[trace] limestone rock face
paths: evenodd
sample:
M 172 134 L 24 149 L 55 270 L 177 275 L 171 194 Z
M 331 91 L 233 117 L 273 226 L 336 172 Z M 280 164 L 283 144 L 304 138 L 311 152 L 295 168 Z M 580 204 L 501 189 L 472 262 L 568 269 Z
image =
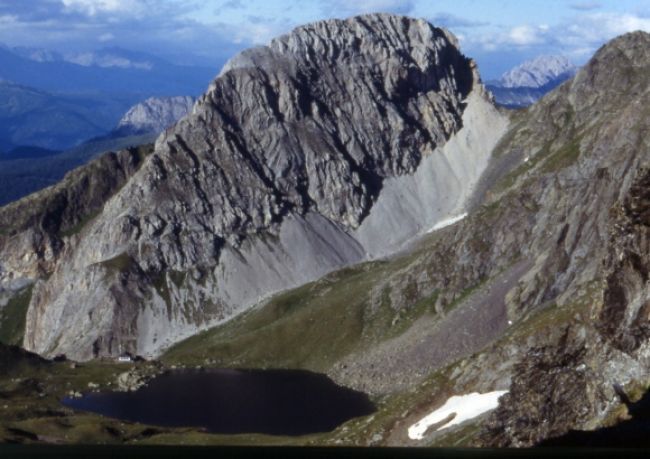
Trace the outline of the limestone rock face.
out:
M 106 154 L 84 166 L 68 173 L 60 183 L 33 194 L 23 199 L 0 208 L 0 308 L 17 291 L 32 283 L 36 279 L 47 276 L 54 268 L 61 254 L 72 245 L 84 225 L 100 213 L 104 204 L 141 166 L 150 147 L 145 146 Z
M 170 127 L 183 117 L 190 113 L 195 102 L 194 98 L 187 96 L 178 96 L 176 97 L 151 97 L 142 102 L 131 107 L 119 122 L 116 130 L 116 134 L 123 135 L 138 135 L 148 133 L 158 134 Z
M 566 56 L 543 55 L 531 60 L 527 61 L 503 74 L 498 82 L 499 86 L 506 88 L 519 88 L 523 87 L 532 88 L 539 88 L 550 85 L 555 85 L 575 75 L 578 69 L 575 65 L 570 62 Z
M 534 200 L 526 206 L 533 211 L 532 242 L 525 250 L 536 258 L 537 265 L 513 294 L 512 317 L 532 308 L 546 309 L 546 317 L 558 317 L 547 325 L 540 320 L 525 343 L 517 347 L 510 392 L 483 430 L 481 444 L 485 446 L 530 446 L 548 438 L 563 435 L 570 429 L 593 430 L 619 402 L 614 390 L 616 384 L 646 387 L 650 359 L 648 313 L 650 308 L 649 255 L 650 226 L 648 193 L 650 158 L 650 145 L 645 134 L 649 127 L 646 107 L 649 102 L 650 34 L 637 32 L 619 37 L 601 48 L 573 80 L 532 108 L 526 120 L 506 135 L 510 140 L 504 150 L 511 159 L 523 154 L 530 164 L 512 185 L 520 198 L 527 192 Z M 532 125 L 549 127 L 530 135 Z
M 497 103 L 507 107 L 516 108 L 522 108 L 531 105 L 553 89 L 574 76 L 578 72 L 578 67 L 571 63 L 565 56 L 543 55 L 523 63 L 503 74 L 500 79 L 488 82 L 487 87 L 494 96 Z
M 305 283 L 342 266 L 393 252 L 440 221 L 461 212 L 488 161 L 490 151 L 507 126 L 507 120 L 496 111 L 483 88 L 474 64 L 460 53 L 452 35 L 423 21 L 382 14 L 310 24 L 233 58 L 194 107 L 193 112 L 157 140 L 155 151 L 125 186 L 104 205 L 102 213 L 86 227 L 74 244 L 60 256 L 48 280 L 37 281 L 28 313 L 24 346 L 45 355 L 64 353 L 78 359 L 129 352 L 153 356 L 172 343 L 245 310 L 272 293 Z

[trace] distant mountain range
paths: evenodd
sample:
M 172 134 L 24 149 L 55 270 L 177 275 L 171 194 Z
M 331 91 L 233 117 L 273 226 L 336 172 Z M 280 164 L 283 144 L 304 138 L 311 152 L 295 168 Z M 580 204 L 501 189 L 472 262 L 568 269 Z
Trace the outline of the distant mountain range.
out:
M 487 82 L 487 87 L 494 95 L 498 104 L 513 108 L 521 108 L 532 104 L 542 97 L 548 92 L 576 74 L 578 68 L 564 56 L 543 55 L 523 63 L 503 74 L 499 80 Z
M 10 48 L 5 45 L 0 44 L 1 48 L 18 55 L 28 60 L 42 63 L 49 62 L 66 62 L 87 67 L 94 67 L 110 68 L 114 67 L 126 69 L 129 68 L 143 70 L 151 70 L 155 67 L 164 67 L 170 63 L 156 56 L 128 50 L 117 47 L 104 48 L 96 51 L 66 53 L 62 53 L 42 48 L 24 47 L 16 47 Z
M 153 142 L 160 133 L 190 112 L 195 100 L 189 96 L 149 98 L 125 111 L 119 122 L 115 121 L 108 127 L 108 119 L 102 131 L 91 135 L 92 129 L 81 131 L 88 137 L 95 137 L 80 145 L 62 152 L 35 146 L 15 147 L 0 153 L 0 206 L 4 205 L 59 181 L 66 173 L 92 159 L 101 153 Z M 69 120 L 52 118 L 43 128 L 56 131 L 57 125 L 70 127 L 70 132 L 74 132 L 75 120 L 80 129 L 84 127 L 85 119 L 81 117 L 76 118 L 73 108 L 67 112 L 61 108 L 61 114 L 69 113 Z M 26 115 L 20 119 L 27 120 L 27 126 L 38 126 L 35 115 L 31 119 Z M 23 93 L 23 100 L 16 96 L 24 107 L 29 107 L 29 100 Z M 92 119 L 92 112 L 89 108 L 84 114 L 88 119 Z M 0 133 L 7 131 L 5 124 L 0 124 Z M 30 93 L 30 89 L 18 87 L 23 92 Z M 37 139 L 40 132 L 35 132 L 33 139 Z M 45 123 L 49 120 L 45 117 L 42 121 Z M 53 111 L 61 107 L 53 106 Z M 0 98 L 3 93 L 0 86 Z M 47 112 L 46 106 L 41 112 Z M 35 95 L 43 95 L 36 91 Z M 58 100 L 54 95 L 52 100 Z M 37 104 L 37 108 L 43 107 Z
M 166 97 L 186 95 L 190 98 L 204 92 L 220 68 L 179 66 L 153 55 L 116 48 L 107 48 L 95 51 L 66 54 L 42 48 L 10 47 L 0 44 L 0 160 L 19 157 L 22 153 L 27 157 L 42 156 L 75 147 L 91 139 L 105 136 L 116 137 L 161 131 L 157 126 L 143 126 L 133 129 L 120 125 L 121 132 L 113 132 L 129 108 L 152 97 Z M 158 123 L 164 125 L 179 118 L 172 111 Z M 188 110 L 186 102 L 178 112 L 183 114 Z M 155 116 L 155 110 L 149 114 Z
M 154 133 L 135 136 L 95 139 L 63 152 L 50 151 L 31 147 L 23 147 L 4 155 L 4 159 L 0 161 L 0 207 L 58 182 L 70 171 L 84 164 L 105 152 L 116 151 L 133 146 L 137 146 L 153 142 L 158 135 Z
M 8 161 L 18 159 L 27 159 L 42 158 L 56 155 L 61 152 L 57 150 L 53 150 L 32 146 L 23 146 L 14 148 L 7 152 L 0 152 L 0 161 Z
M 130 93 L 116 94 L 54 94 L 50 92 L 9 82 L 0 82 L 0 151 L 6 153 L 18 147 L 28 146 L 56 150 L 63 150 L 77 145 L 91 138 L 103 135 L 115 127 L 126 110 L 141 99 L 139 95 Z

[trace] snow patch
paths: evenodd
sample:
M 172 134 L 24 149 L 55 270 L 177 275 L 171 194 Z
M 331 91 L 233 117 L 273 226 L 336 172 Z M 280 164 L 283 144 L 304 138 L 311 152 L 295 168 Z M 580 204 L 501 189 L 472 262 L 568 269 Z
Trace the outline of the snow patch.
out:
M 446 219 L 441 220 L 434 225 L 427 233 L 431 233 L 432 232 L 443 228 L 451 225 L 463 219 L 469 214 L 465 213 L 462 214 L 450 217 Z
M 421 440 L 429 427 L 446 419 L 452 415 L 455 415 L 450 421 L 437 428 L 436 431 L 442 430 L 465 421 L 476 417 L 486 412 L 497 408 L 499 398 L 509 391 L 495 391 L 487 393 L 471 393 L 466 395 L 454 396 L 450 397 L 443 406 L 435 410 L 408 428 L 408 435 L 411 440 Z

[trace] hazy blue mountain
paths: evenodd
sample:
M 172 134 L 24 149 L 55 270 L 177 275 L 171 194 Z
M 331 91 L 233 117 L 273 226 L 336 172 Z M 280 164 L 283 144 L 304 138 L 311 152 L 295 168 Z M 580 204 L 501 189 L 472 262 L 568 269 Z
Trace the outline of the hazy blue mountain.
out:
M 132 93 L 114 94 L 87 93 L 83 94 L 53 94 L 45 91 L 7 82 L 0 82 L 0 150 L 7 152 L 19 146 L 27 146 L 58 150 L 70 148 L 87 140 L 104 134 L 113 129 L 129 107 L 140 100 L 141 96 Z
M 13 157 L 27 151 L 21 147 L 55 150 L 69 149 L 90 139 L 104 136 L 123 137 L 125 133 L 111 134 L 129 108 L 151 97 L 167 97 L 181 94 L 196 96 L 205 90 L 220 69 L 213 67 L 179 66 L 153 55 L 114 47 L 85 52 L 63 53 L 41 48 L 20 47 L 10 48 L 0 43 L 0 152 L 13 152 Z
M 0 161 L 5 161 L 19 159 L 36 158 L 40 158 L 57 155 L 61 151 L 31 146 L 20 146 L 22 147 L 17 147 L 7 152 L 0 151 Z
M 204 92 L 220 69 L 215 67 L 178 66 L 153 55 L 116 48 L 107 48 L 96 51 L 66 54 L 39 48 L 11 48 L 0 45 L 0 206 L 58 181 L 70 170 L 86 162 L 99 153 L 152 141 L 159 134 L 145 130 L 116 132 L 119 122 L 130 108 L 151 97 L 187 95 L 188 99 Z M 159 114 L 165 123 L 169 117 L 163 109 Z
M 116 120 L 106 121 L 105 128 L 93 138 L 80 145 L 62 152 L 39 147 L 29 146 L 17 147 L 10 150 L 6 147 L 0 148 L 0 207 L 3 205 L 58 182 L 66 173 L 105 152 L 153 142 L 160 132 L 186 114 L 191 109 L 194 99 L 188 96 L 182 97 L 152 98 L 116 113 Z M 19 105 L 36 107 L 38 113 L 40 97 L 54 105 L 58 98 L 43 92 L 6 83 L 0 83 L 0 87 L 14 87 L 20 97 Z M 55 132 L 57 125 L 57 117 L 53 117 L 49 126 Z M 83 114 L 92 120 L 92 112 Z M 0 110 L 8 105 L 0 103 Z M 81 118 L 79 126 L 85 122 Z M 0 101 L 3 93 L 0 88 Z M 0 132 L 4 128 L 0 124 Z
M 63 178 L 66 173 L 107 151 L 115 151 L 129 147 L 153 142 L 157 135 L 152 133 L 147 135 L 116 138 L 97 139 L 58 154 L 37 158 L 32 157 L 8 159 L 0 161 L 0 206 L 56 183 Z
M 43 50 L 29 48 L 16 50 L 0 46 L 0 79 L 53 92 L 82 92 L 139 93 L 146 97 L 154 96 L 186 94 L 197 95 L 205 91 L 209 83 L 220 70 L 214 67 L 179 66 L 150 55 L 114 48 L 110 48 L 94 52 L 63 56 Z

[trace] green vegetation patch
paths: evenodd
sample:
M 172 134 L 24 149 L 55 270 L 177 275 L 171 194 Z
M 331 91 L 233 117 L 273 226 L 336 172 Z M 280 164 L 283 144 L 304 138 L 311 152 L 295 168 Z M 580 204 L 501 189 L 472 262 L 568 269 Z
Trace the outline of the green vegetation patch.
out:
M 33 286 L 29 286 L 21 291 L 11 299 L 8 303 L 0 312 L 0 342 L 9 345 L 21 345 L 24 337 L 27 311 L 32 297 Z
M 208 359 L 214 359 L 221 365 L 265 368 L 270 366 L 279 367 L 307 368 L 317 370 L 327 368 L 339 358 L 353 350 L 361 338 L 365 324 L 364 317 L 368 293 L 374 277 L 372 267 L 366 266 L 343 271 L 319 281 L 279 295 L 263 307 L 247 312 L 223 325 L 183 341 L 168 351 L 163 360 L 172 363 L 203 363 Z
M 400 309 L 394 317 L 387 337 L 398 336 L 404 332 L 419 318 L 425 315 L 436 315 L 435 305 L 439 296 L 439 290 L 435 290 L 430 294 L 425 296 L 418 300 L 410 307 Z
M 483 279 L 476 284 L 471 286 L 464 289 L 456 296 L 452 302 L 445 306 L 445 312 L 449 312 L 468 298 L 474 293 L 481 288 L 487 283 L 488 279 Z
M 563 147 L 559 149 L 546 158 L 542 166 L 542 172 L 547 173 L 555 172 L 575 164 L 580 155 L 580 142 L 583 137 L 580 137 L 575 139 Z
M 602 297 L 602 286 L 599 280 L 593 280 L 584 286 L 582 290 L 577 297 L 567 304 L 559 305 L 555 302 L 551 302 L 545 306 L 541 306 L 528 312 L 521 320 L 504 335 L 503 342 L 518 342 L 530 336 L 551 333 L 572 322 L 577 317 L 588 317 L 588 313 L 596 302 L 600 301 Z
M 99 209 L 85 216 L 80 219 L 78 223 L 67 229 L 60 231 L 59 235 L 62 237 L 70 237 L 81 232 L 82 229 L 91 221 L 101 213 Z
M 494 190 L 497 192 L 503 192 L 513 187 L 519 178 L 533 169 L 540 161 L 543 158 L 548 154 L 548 145 L 536 154 L 530 156 L 528 161 L 521 164 L 513 170 L 509 172 L 496 183 Z
M 101 262 L 99 263 L 110 271 L 116 273 L 127 271 L 134 267 L 135 261 L 125 252 L 110 259 Z
M 317 281 L 278 295 L 265 305 L 246 312 L 222 325 L 192 337 L 172 347 L 162 358 L 166 363 L 192 365 L 210 363 L 223 366 L 266 368 L 270 367 L 303 368 L 323 372 L 344 356 L 401 333 L 411 326 L 416 319 L 424 314 L 433 313 L 438 292 L 423 295 L 417 291 L 417 286 L 406 286 L 405 290 L 412 296 L 407 306 L 396 311 L 390 301 L 390 287 L 383 287 L 379 304 L 373 307 L 372 292 L 413 258 L 405 257 L 389 262 L 372 262 L 340 270 Z

